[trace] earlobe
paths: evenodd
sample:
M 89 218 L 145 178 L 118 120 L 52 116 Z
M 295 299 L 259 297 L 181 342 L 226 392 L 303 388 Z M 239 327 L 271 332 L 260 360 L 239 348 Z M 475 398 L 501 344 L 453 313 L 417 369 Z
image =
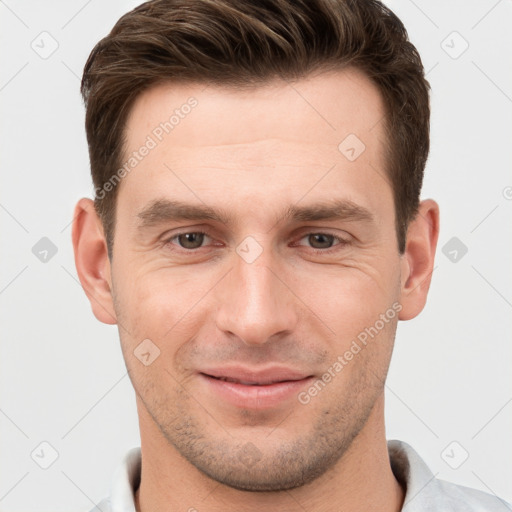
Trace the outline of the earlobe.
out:
M 433 271 L 435 254 L 439 232 L 439 207 L 435 201 L 429 199 L 421 202 L 415 219 L 409 223 L 405 252 L 402 256 L 402 270 L 401 299 L 402 309 L 399 316 L 399 320 L 408 320 L 414 318 L 421 312 L 425 305 Z
M 110 262 L 108 256 L 106 242 L 100 220 L 94 207 L 93 200 L 86 198 L 81 198 L 75 207 L 72 231 L 72 238 L 76 267 L 79 279 L 90 302 L 94 314 L 99 321 L 108 324 L 116 324 L 117 322 L 113 305 Z

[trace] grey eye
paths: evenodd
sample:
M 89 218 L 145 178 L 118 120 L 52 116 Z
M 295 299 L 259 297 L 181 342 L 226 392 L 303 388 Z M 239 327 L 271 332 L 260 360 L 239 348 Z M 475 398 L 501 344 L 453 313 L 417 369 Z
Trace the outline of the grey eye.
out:
M 335 242 L 335 237 L 332 235 L 321 233 L 312 234 L 308 235 L 308 241 L 313 248 L 320 249 L 327 249 L 333 246 L 334 240 Z
M 205 234 L 200 232 L 193 232 L 189 233 L 186 233 L 178 235 L 177 238 L 180 246 L 186 249 L 194 249 L 198 248 L 202 245 L 204 240 Z

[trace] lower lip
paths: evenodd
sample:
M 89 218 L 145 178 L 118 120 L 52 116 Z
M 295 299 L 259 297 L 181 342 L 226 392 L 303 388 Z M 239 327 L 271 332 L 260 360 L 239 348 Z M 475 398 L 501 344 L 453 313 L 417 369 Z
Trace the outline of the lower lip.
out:
M 199 374 L 200 378 L 207 384 L 208 388 L 223 399 L 240 408 L 263 409 L 274 407 L 291 398 L 295 397 L 314 377 L 309 377 L 301 380 L 280 382 L 266 385 L 247 385 L 233 382 L 225 381 L 203 374 Z

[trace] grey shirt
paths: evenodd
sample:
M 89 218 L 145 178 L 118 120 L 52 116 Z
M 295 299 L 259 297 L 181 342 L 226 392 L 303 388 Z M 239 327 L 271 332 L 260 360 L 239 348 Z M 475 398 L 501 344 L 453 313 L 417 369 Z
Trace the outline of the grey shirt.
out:
M 395 476 L 406 490 L 402 512 L 501 512 L 512 511 L 512 506 L 496 496 L 441 480 L 436 478 L 421 458 L 411 446 L 401 441 L 391 440 L 388 445 L 392 469 Z M 97 512 L 98 508 L 103 512 L 136 512 L 134 494 L 139 485 L 141 466 L 141 455 L 140 448 L 133 448 L 126 455 L 121 465 L 117 468 L 112 480 L 110 497 L 103 500 L 90 512 Z

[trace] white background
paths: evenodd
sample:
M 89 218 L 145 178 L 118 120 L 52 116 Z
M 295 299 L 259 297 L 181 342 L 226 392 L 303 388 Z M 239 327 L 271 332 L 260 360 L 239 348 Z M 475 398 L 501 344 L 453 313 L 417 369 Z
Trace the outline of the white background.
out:
M 95 319 L 75 274 L 69 227 L 75 202 L 82 196 L 92 196 L 79 85 L 83 65 L 94 44 L 108 32 L 119 16 L 139 3 L 131 1 L 29 1 L 6 0 L 0 2 L 0 95 L 1 109 L 0 272 L 1 386 L 0 415 L 0 511 L 87 511 L 108 494 L 111 475 L 126 450 L 139 444 L 134 396 L 121 355 L 116 327 L 103 325 Z M 441 233 L 429 303 L 419 318 L 399 325 L 396 347 L 387 385 L 387 436 L 411 443 L 438 477 L 490 492 L 512 502 L 512 343 L 511 225 L 512 213 L 512 65 L 512 2 L 508 0 L 455 1 L 397 0 L 389 3 L 407 27 L 412 41 L 419 49 L 432 87 L 432 145 L 422 197 L 433 197 L 440 203 L 442 218 Z M 40 468 L 30 455 L 45 440 L 58 452 L 58 459 L 47 469 Z M 59 250 L 47 263 L 40 262 L 31 249 L 42 237 L 48 237 Z M 469 249 L 455 264 L 440 249 L 455 236 Z M 467 450 L 469 457 L 458 469 L 452 469 L 440 454 L 454 440 L 452 459 L 460 459 Z M 45 31 L 59 44 L 55 52 L 45 60 L 32 49 L 44 37 L 46 52 L 54 44 Z M 470 46 L 458 58 L 454 58 L 464 47 L 464 39 Z M 52 450 L 42 448 L 48 458 Z

